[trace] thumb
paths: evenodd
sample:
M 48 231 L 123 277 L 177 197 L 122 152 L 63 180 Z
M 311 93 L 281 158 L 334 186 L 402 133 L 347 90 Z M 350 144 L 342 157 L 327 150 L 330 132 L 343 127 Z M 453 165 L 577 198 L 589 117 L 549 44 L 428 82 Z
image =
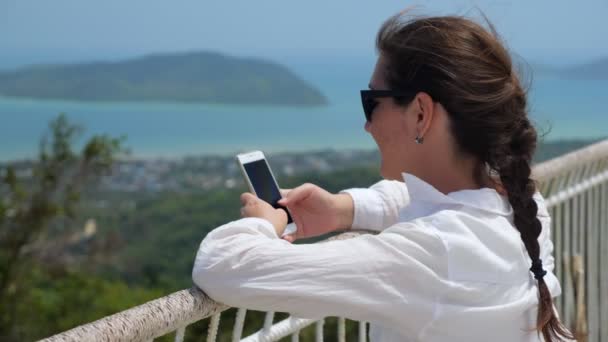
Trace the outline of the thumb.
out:
M 294 235 L 295 234 L 289 234 L 291 235 L 287 235 L 283 237 L 282 238 L 287 241 L 291 243 L 293 243 L 296 239 Z

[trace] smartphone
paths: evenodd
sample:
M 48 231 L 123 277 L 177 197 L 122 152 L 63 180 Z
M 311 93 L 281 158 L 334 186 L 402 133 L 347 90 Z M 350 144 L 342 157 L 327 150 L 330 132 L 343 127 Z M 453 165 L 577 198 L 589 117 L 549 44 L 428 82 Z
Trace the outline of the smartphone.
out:
M 296 227 L 293 221 L 289 210 L 285 207 L 277 203 L 282 197 L 278 185 L 274 176 L 262 151 L 252 151 L 242 154 L 238 154 L 236 158 L 250 191 L 258 197 L 270 204 L 275 208 L 281 208 L 286 211 L 288 219 L 288 224 L 282 236 L 295 233 Z

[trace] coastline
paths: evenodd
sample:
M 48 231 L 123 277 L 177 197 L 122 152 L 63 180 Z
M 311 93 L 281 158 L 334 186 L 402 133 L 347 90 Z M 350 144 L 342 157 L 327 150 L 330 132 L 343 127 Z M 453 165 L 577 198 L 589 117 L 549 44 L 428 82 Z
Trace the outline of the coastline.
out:
M 94 134 L 106 134 L 116 137 L 126 136 L 126 145 L 132 152 L 132 158 L 155 159 L 176 159 L 202 155 L 214 155 L 231 156 L 239 152 L 258 149 L 271 153 L 292 153 L 332 149 L 337 150 L 375 150 L 375 142 L 363 129 L 364 119 L 360 103 L 359 90 L 367 81 L 367 70 L 360 66 L 309 65 L 296 68 L 297 73 L 319 88 L 329 98 L 329 105 L 315 108 L 259 105 L 228 105 L 172 102 L 108 102 L 100 103 L 54 100 L 37 100 L 18 98 L 0 97 L 0 116 L 3 120 L 0 130 L 0 162 L 35 157 L 41 137 L 47 131 L 48 123 L 60 113 L 66 113 L 71 122 L 85 128 L 85 137 Z M 550 77 L 539 76 L 534 81 L 530 94 L 530 116 L 539 133 L 539 138 L 549 143 L 577 140 L 591 140 L 606 136 L 608 126 L 603 101 L 608 81 L 566 81 Z

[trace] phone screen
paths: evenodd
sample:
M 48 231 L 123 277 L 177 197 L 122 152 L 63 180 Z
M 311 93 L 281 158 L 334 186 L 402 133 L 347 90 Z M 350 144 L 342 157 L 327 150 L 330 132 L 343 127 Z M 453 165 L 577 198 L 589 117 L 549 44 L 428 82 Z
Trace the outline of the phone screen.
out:
M 275 208 L 281 208 L 286 209 L 285 207 L 280 205 L 277 203 L 282 197 L 278 188 L 273 178 L 268 165 L 264 159 L 242 164 L 246 172 L 258 197 L 263 200 L 271 204 Z M 287 210 L 286 210 L 288 217 L 288 223 L 292 223 L 292 218 Z

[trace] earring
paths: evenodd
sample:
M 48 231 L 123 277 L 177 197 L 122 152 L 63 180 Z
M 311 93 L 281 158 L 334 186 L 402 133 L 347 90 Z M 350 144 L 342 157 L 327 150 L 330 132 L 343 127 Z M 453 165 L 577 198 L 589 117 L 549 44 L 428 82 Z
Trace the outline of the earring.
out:
M 424 138 L 422 137 L 417 136 L 415 139 L 415 142 L 418 144 L 422 144 L 424 140 Z

